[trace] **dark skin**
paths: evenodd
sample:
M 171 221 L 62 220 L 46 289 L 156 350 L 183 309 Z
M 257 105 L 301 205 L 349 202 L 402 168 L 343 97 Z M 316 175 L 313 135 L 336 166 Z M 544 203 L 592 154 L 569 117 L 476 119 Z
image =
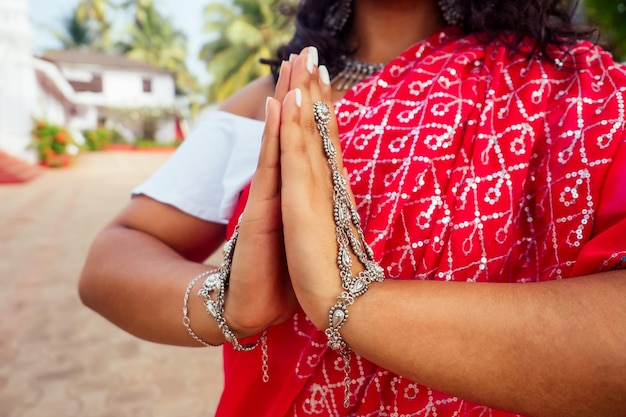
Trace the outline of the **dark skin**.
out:
M 180 325 L 180 302 L 190 279 L 208 268 L 200 263 L 223 244 L 226 227 L 190 216 L 177 209 L 144 196 L 139 196 L 132 199 L 126 208 L 113 219 L 96 238 L 89 253 L 80 281 L 80 296 L 86 304 L 122 328 L 142 338 L 167 344 L 198 345 Z M 244 266 L 242 252 L 256 254 L 252 259 L 274 259 L 265 249 L 276 247 L 276 235 L 266 233 L 277 225 L 254 221 L 258 218 L 266 218 L 261 207 L 265 207 L 267 194 L 260 195 L 254 191 L 258 188 L 253 178 L 250 199 L 247 205 L 233 263 L 233 277 L 251 276 L 249 282 L 246 278 L 232 279 L 225 314 L 237 334 L 247 336 L 285 318 L 293 307 L 293 298 L 283 291 L 286 298 L 279 303 L 271 297 L 265 299 L 247 300 L 245 287 L 267 284 L 269 289 L 284 288 L 284 283 L 271 281 L 256 282 L 263 277 L 273 276 L 274 262 L 267 269 L 253 262 Z M 371 62 L 384 62 L 414 43 L 425 38 L 442 25 L 435 3 L 429 0 L 398 0 L 385 4 L 372 0 L 360 0 L 354 4 L 356 20 L 353 26 L 353 36 L 361 46 L 356 57 Z M 284 63 L 285 73 L 275 87 L 271 75 L 255 81 L 234 95 L 221 105 L 221 110 L 257 120 L 265 120 L 267 96 L 281 102 L 289 90 L 291 63 Z M 196 333 L 211 343 L 222 343 L 224 339 L 219 330 L 211 321 L 201 320 L 206 314 L 200 299 L 191 296 L 188 313 Z M 282 311 L 266 309 L 265 304 L 282 304 L 290 306 Z M 345 92 L 331 89 L 332 100 L 340 99 Z M 135 302 L 139 299 L 158 307 L 153 310 Z M 394 30 L 390 30 L 389 21 L 395 21 Z M 259 235 L 270 238 L 270 242 L 265 242 Z M 239 300 L 234 294 L 241 294 L 245 299 Z M 152 222 L 154 218 L 165 219 L 160 222 Z M 256 176 L 261 176 L 264 171 L 258 170 Z M 402 36 L 394 40 L 399 32 Z M 249 317 L 255 317 L 253 324 Z M 275 221 L 276 216 L 268 216 Z
M 190 278 L 208 269 L 202 262 L 224 242 L 225 225 L 203 221 L 145 196 L 138 196 L 99 234 L 93 243 L 81 277 L 79 290 L 83 302 L 123 329 L 139 337 L 156 342 L 192 346 L 198 345 L 180 325 L 182 297 Z M 277 189 L 267 186 L 268 178 L 276 182 L 278 173 L 274 167 L 259 166 L 251 184 L 250 194 L 241 225 L 237 249 L 233 261 L 232 276 L 242 277 L 231 281 L 225 314 L 232 329 L 240 336 L 250 336 L 291 316 L 295 307 L 295 299 L 287 278 L 282 236 Z M 213 320 L 207 320 L 201 299 L 190 296 L 189 315 L 195 332 L 210 344 L 221 344 L 225 339 Z M 278 82 L 275 96 L 280 99 L 287 91 L 288 84 Z M 246 262 L 239 259 L 257 259 L 267 262 Z M 264 87 L 265 79 L 259 81 L 255 88 Z M 153 222 L 154 217 L 168 221 Z M 263 136 L 277 133 L 267 132 Z
M 566 280 L 523 285 L 491 283 L 480 284 L 421 281 L 386 281 L 376 284 L 350 308 L 350 319 L 340 332 L 354 351 L 385 368 L 431 387 L 478 403 L 531 416 L 623 416 L 626 411 L 626 290 L 626 271 L 616 271 Z M 335 226 L 331 216 L 333 206 L 330 173 L 313 119 L 313 102 L 323 100 L 332 108 L 331 97 L 323 85 L 304 68 L 302 57 L 293 63 L 289 93 L 281 106 L 280 137 L 264 141 L 263 147 L 275 146 L 280 149 L 280 159 L 273 162 L 281 169 L 281 206 L 289 274 L 298 301 L 309 318 L 322 331 L 328 327 L 328 311 L 341 291 L 336 260 Z M 294 89 L 301 90 L 301 107 L 296 104 Z M 337 129 L 334 120 L 331 125 L 331 132 L 337 144 Z M 567 346 L 567 349 L 549 349 L 548 346 Z M 401 335 L 401 343 L 390 343 Z
M 626 272 L 618 271 L 556 282 L 523 285 L 447 283 L 412 281 L 377 283 L 350 308 L 350 317 L 341 334 L 355 352 L 387 369 L 428 386 L 482 404 L 531 416 L 626 416 L 626 306 Z M 284 65 L 275 90 L 270 77 L 258 80 L 224 104 L 222 108 L 249 118 L 265 119 L 265 97 L 271 95 L 261 153 L 241 227 L 224 315 L 238 336 L 250 336 L 289 317 L 298 303 L 318 328 L 326 329 L 328 312 L 340 290 L 335 262 L 336 248 L 328 166 L 322 154 L 312 115 L 312 102 L 322 99 L 330 106 L 341 94 L 320 80 L 318 69 L 307 70 L 307 50 Z M 181 324 L 182 296 L 191 278 L 208 269 L 201 262 L 224 241 L 225 226 L 200 220 L 147 197 L 137 197 L 96 237 L 81 277 L 80 291 L 83 302 L 122 328 L 142 338 L 163 343 L 198 346 Z M 384 19 L 375 17 L 382 5 L 374 0 L 356 0 L 354 35 L 364 42 L 356 57 L 371 62 L 386 62 L 386 53 L 396 54 L 436 30 L 439 21 L 434 0 L 402 0 L 386 2 Z M 211 343 L 225 341 L 212 320 L 208 320 L 200 299 L 190 297 L 189 314 L 195 332 Z M 380 39 L 392 40 L 391 26 L 396 33 L 402 24 L 412 36 L 397 41 L 392 52 Z M 296 88 L 301 92 L 301 107 L 296 104 Z M 388 343 L 400 334 L 402 343 Z M 566 345 L 568 349 L 549 349 L 545 347 Z M 333 140 L 338 140 L 333 122 Z M 152 222 L 153 217 L 168 221 Z M 421 18 L 425 25 L 414 25 Z

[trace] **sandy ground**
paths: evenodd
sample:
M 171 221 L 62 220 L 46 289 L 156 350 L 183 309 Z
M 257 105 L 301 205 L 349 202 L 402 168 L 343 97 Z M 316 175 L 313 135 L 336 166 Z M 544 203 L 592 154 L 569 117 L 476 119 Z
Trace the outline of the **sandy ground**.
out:
M 77 297 L 77 279 L 90 243 L 97 232 L 128 200 L 130 189 L 146 177 L 169 156 L 164 152 L 103 152 L 82 154 L 70 169 L 48 170 L 28 184 L 0 186 L 0 417 L 66 417 L 77 416 L 188 417 L 213 415 L 222 385 L 220 350 L 185 348 L 159 345 L 139 340 L 125 333 L 83 306 Z

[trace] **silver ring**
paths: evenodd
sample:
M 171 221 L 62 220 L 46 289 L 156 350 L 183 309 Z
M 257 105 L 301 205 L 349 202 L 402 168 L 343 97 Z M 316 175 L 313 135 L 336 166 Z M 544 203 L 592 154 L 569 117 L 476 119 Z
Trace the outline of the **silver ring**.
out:
M 321 101 L 314 102 L 314 116 L 317 123 L 321 125 L 326 125 L 330 122 L 331 118 L 330 111 L 328 107 L 325 103 Z

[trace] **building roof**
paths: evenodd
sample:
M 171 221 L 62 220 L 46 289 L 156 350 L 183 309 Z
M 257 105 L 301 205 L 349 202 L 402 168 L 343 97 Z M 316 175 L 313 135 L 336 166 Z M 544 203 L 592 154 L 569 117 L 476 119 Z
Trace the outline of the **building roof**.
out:
M 63 50 L 49 51 L 44 54 L 42 58 L 58 65 L 69 64 L 73 64 L 104 67 L 112 69 L 121 69 L 129 71 L 134 71 L 167 74 L 173 74 L 171 71 L 145 63 L 130 59 L 120 54 L 107 53 L 82 49 L 75 49 L 73 50 Z

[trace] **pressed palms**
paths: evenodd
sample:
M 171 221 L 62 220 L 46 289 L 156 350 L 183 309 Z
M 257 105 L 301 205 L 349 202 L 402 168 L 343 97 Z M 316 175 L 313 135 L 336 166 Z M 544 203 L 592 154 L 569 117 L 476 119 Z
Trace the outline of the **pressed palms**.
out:
M 204 45 L 200 53 L 200 58 L 207 62 L 207 69 L 212 78 L 207 97 L 210 102 L 221 101 L 255 78 L 269 73 L 269 67 L 259 63 L 260 58 L 269 58 L 278 46 L 286 41 L 291 35 L 292 29 L 288 25 L 286 19 L 278 13 L 275 0 L 233 0 L 229 3 L 213 2 L 205 7 L 205 32 L 217 34 L 216 39 Z

